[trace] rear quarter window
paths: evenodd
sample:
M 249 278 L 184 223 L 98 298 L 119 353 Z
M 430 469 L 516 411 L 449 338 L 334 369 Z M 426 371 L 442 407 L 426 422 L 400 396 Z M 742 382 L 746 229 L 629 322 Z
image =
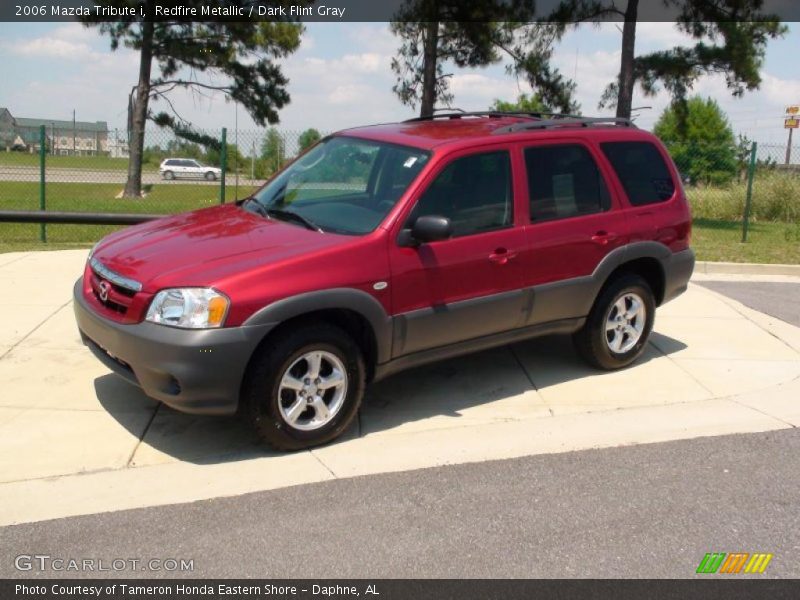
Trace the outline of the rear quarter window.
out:
M 672 197 L 675 191 L 675 186 L 669 170 L 661 154 L 654 144 L 649 142 L 631 141 L 627 142 L 606 142 L 600 144 L 602 150 L 611 164 L 622 184 L 630 203 L 635 206 L 639 206 L 661 202 L 668 200 Z

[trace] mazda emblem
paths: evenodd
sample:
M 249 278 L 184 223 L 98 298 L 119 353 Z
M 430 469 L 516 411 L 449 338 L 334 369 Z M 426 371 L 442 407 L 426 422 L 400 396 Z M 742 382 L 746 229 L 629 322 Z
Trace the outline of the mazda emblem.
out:
M 99 290 L 98 294 L 101 301 L 105 303 L 108 299 L 108 295 L 109 293 L 110 287 L 109 283 L 105 281 L 101 281 L 99 284 Z

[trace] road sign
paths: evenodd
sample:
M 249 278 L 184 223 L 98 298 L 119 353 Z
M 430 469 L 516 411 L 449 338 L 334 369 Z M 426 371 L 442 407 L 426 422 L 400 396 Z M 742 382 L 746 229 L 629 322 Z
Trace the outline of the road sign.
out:
M 791 105 L 787 107 L 786 106 L 786 111 L 785 111 L 787 115 L 792 115 L 792 116 L 800 114 L 800 105 Z
M 796 118 L 786 118 L 784 122 L 784 128 L 789 129 L 794 129 L 800 127 L 800 119 Z

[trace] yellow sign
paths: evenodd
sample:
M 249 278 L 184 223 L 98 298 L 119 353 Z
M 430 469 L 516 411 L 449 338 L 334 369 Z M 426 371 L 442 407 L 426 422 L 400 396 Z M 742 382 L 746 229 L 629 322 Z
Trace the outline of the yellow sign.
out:
M 800 105 L 791 105 L 787 107 L 785 111 L 787 115 L 796 115 L 800 114 Z
M 797 128 L 800 127 L 800 119 L 796 118 L 786 118 L 784 122 L 784 128 L 791 129 Z

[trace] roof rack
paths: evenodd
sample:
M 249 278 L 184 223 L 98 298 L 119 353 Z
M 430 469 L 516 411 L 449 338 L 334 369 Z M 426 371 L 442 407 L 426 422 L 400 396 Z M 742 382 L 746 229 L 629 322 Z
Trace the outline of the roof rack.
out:
M 459 119 L 463 117 L 478 116 L 483 116 L 491 118 L 499 118 L 511 116 L 514 117 L 540 118 L 537 113 L 515 112 L 493 111 L 461 111 L 457 112 L 451 112 L 434 114 L 429 116 L 421 117 L 417 117 L 405 120 L 402 122 L 418 122 L 439 119 Z
M 635 128 L 636 127 L 630 119 L 610 117 L 578 117 L 569 115 L 562 118 L 544 119 L 536 121 L 516 123 L 494 130 L 492 134 L 501 134 L 540 129 L 545 129 L 569 126 L 586 127 L 594 125 L 610 125 Z
M 463 117 L 478 116 L 483 116 L 491 118 L 513 117 L 544 120 L 545 118 L 563 120 L 571 119 L 582 120 L 592 120 L 590 118 L 575 114 L 544 111 L 502 111 L 498 110 L 478 111 L 465 111 L 461 109 L 437 108 L 432 115 L 423 117 L 417 117 L 405 120 L 404 122 L 416 122 L 440 119 L 458 119 Z M 450 111 L 448 112 L 437 112 L 438 111 Z

